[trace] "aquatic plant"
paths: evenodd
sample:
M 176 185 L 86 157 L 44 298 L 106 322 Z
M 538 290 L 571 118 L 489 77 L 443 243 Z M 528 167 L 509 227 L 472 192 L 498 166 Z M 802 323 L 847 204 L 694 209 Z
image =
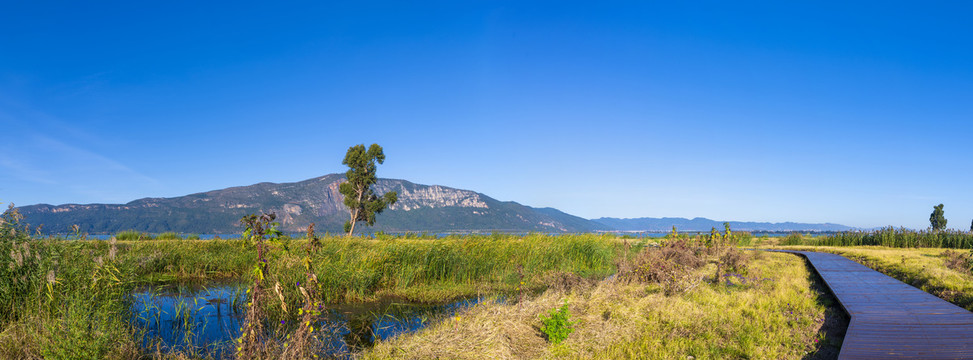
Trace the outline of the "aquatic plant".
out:
M 930 231 L 918 231 L 902 228 L 898 229 L 888 227 L 873 231 L 848 231 L 822 237 L 805 237 L 795 233 L 788 236 L 780 242 L 780 245 L 840 246 L 880 246 L 904 248 L 948 248 L 973 249 L 973 234 L 954 230 Z

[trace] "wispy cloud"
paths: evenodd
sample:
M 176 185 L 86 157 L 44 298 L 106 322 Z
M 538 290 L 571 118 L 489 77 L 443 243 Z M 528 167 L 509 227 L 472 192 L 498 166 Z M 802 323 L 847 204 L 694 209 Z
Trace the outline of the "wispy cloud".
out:
M 22 180 L 32 182 L 50 185 L 55 185 L 58 183 L 52 179 L 49 174 L 39 169 L 33 167 L 15 158 L 8 155 L 9 151 L 6 149 L 0 149 L 0 167 L 4 168 L 8 173 Z
M 101 172 L 106 176 L 112 176 L 132 181 L 136 181 L 144 185 L 157 186 L 161 185 L 160 181 L 141 173 L 113 159 L 82 148 L 77 146 L 70 145 L 64 142 L 46 136 L 34 134 L 33 138 L 35 147 L 42 148 L 62 159 L 91 168 L 94 171 Z
M 14 193 L 20 202 L 29 203 L 40 201 L 98 202 L 115 202 L 131 200 L 157 191 L 163 187 L 161 182 L 108 155 L 92 150 L 93 145 L 107 141 L 97 134 L 21 103 L 0 96 L 0 126 L 5 130 L 0 133 L 0 179 L 4 181 L 4 191 Z

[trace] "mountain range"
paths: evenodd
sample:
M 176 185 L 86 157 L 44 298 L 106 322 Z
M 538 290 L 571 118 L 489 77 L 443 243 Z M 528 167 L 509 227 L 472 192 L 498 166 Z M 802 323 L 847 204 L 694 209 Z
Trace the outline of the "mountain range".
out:
M 331 174 L 303 181 L 290 183 L 261 183 L 169 198 L 143 198 L 124 204 L 96 204 L 34 205 L 19 207 L 27 223 L 35 225 L 43 224 L 44 233 L 70 233 L 72 225 L 78 224 L 83 232 L 97 234 L 133 230 L 157 233 L 170 231 L 182 233 L 224 234 L 241 232 L 239 219 L 246 214 L 272 212 L 277 214 L 283 231 L 302 232 L 313 221 L 320 232 L 340 232 L 349 215 L 337 187 L 345 180 L 344 174 Z M 373 188 L 378 195 L 395 190 L 398 194 L 398 201 L 378 216 L 375 226 L 364 230 L 393 232 L 414 231 L 443 232 L 548 232 L 552 233 L 614 231 L 668 231 L 674 224 L 681 230 L 709 230 L 711 226 L 722 227 L 721 222 L 706 219 L 652 218 L 628 219 L 604 218 L 589 220 L 551 208 L 536 208 L 513 202 L 500 201 L 477 192 L 436 185 L 423 185 L 397 179 L 379 179 Z M 842 230 L 851 228 L 842 225 L 785 223 L 779 224 L 730 222 L 735 230 Z
M 724 222 L 697 217 L 692 219 L 680 218 L 639 218 L 627 219 L 603 217 L 591 220 L 618 231 L 631 231 L 664 232 L 670 231 L 674 225 L 678 231 L 709 231 L 714 227 L 722 231 Z M 786 222 L 781 223 L 728 221 L 732 230 L 749 231 L 768 231 L 777 232 L 800 231 L 813 231 L 817 232 L 830 231 L 844 231 L 853 230 L 854 228 L 838 224 L 827 223 L 817 224 Z
M 111 233 L 131 229 L 141 231 L 215 234 L 236 233 L 241 230 L 239 221 L 245 214 L 275 212 L 283 231 L 302 232 L 313 221 L 320 232 L 340 232 L 349 215 L 337 187 L 345 180 L 344 174 L 332 174 L 294 183 L 261 183 L 170 198 L 144 198 L 124 204 L 99 204 L 33 205 L 18 208 L 29 224 L 44 224 L 44 231 L 50 233 L 68 233 L 73 224 L 78 224 L 85 233 Z M 588 232 L 609 229 L 603 225 L 550 208 L 534 208 L 513 202 L 503 202 L 476 192 L 435 185 L 422 185 L 403 180 L 379 179 L 373 188 L 378 195 L 391 191 L 398 191 L 398 201 L 378 216 L 375 226 L 365 230 L 394 232 L 403 231 L 458 232 L 482 231 L 515 232 Z

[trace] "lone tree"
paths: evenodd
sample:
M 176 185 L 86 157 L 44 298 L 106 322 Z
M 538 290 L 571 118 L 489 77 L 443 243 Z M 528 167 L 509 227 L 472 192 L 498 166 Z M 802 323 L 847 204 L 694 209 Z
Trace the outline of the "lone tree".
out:
M 349 148 L 345 158 L 342 163 L 350 168 L 346 173 L 347 182 L 340 184 L 339 191 L 344 197 L 344 204 L 350 209 L 350 220 L 343 225 L 348 236 L 352 236 L 357 222 L 364 221 L 369 227 L 375 223 L 376 216 L 389 206 L 397 201 L 397 192 L 387 192 L 381 198 L 372 191 L 371 186 L 377 181 L 376 172 L 376 162 L 381 165 L 385 159 L 382 147 L 377 144 L 372 144 L 367 150 L 362 143 Z
M 973 221 L 971 221 L 971 223 L 970 232 L 973 233 Z
M 934 210 L 930 216 L 930 221 L 933 231 L 940 231 L 946 229 L 947 219 L 944 217 L 943 204 L 938 204 L 940 205 L 934 207 Z

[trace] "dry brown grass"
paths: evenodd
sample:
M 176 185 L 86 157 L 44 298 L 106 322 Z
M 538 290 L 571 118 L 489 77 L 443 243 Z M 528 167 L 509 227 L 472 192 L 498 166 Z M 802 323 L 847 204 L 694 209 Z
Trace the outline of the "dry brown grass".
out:
M 973 264 L 973 259 L 970 252 L 962 252 L 951 250 L 946 250 L 940 254 L 944 259 L 944 265 L 948 268 L 955 270 L 962 273 L 969 273 Z
M 418 334 L 405 335 L 383 343 L 367 353 L 365 358 L 430 359 L 444 358 L 455 359 L 520 359 L 535 358 L 541 355 L 547 343 L 538 329 L 540 322 L 537 315 L 558 305 L 555 297 L 543 296 L 537 299 L 524 301 L 516 305 L 505 305 L 496 301 L 489 301 L 481 303 Z
M 696 275 L 695 271 L 706 264 L 705 254 L 706 248 L 692 246 L 686 241 L 681 239 L 665 242 L 661 247 L 653 248 L 647 248 L 640 252 L 631 260 L 620 264 L 618 274 L 619 279 L 626 282 L 651 283 L 661 284 L 666 294 L 670 295 L 686 291 L 698 286 L 702 278 Z
M 0 335 L 0 358 L 7 359 L 42 359 L 34 341 L 30 338 L 28 326 L 26 322 L 20 322 L 7 327 Z
M 549 290 L 534 298 L 519 303 L 485 302 L 460 313 L 457 318 L 446 319 L 421 331 L 379 343 L 361 356 L 366 359 L 432 359 L 436 358 L 477 359 L 487 358 L 500 359 L 574 358 L 597 359 L 636 358 L 744 358 L 795 359 L 808 356 L 829 341 L 823 329 L 834 319 L 827 318 L 823 294 L 812 289 L 813 276 L 799 257 L 786 254 L 770 254 L 754 262 L 752 272 L 768 278 L 755 280 L 748 285 L 705 284 L 689 292 L 666 295 L 661 285 L 609 279 L 588 286 L 580 285 L 570 289 Z M 548 343 L 541 332 L 539 316 L 559 307 L 565 300 L 568 304 L 576 330 L 558 346 Z M 715 270 L 715 263 L 698 268 L 694 275 L 701 277 Z

